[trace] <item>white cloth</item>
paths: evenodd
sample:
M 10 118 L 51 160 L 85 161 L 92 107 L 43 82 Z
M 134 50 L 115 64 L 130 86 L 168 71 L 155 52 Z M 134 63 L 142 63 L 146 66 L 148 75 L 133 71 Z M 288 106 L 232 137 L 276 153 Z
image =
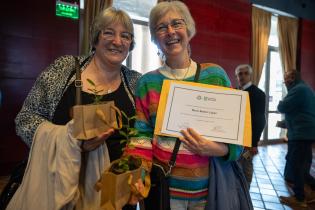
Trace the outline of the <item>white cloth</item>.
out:
M 6 210 L 74 210 L 90 210 L 99 209 L 100 205 L 100 192 L 96 192 L 94 188 L 95 183 L 99 180 L 101 174 L 104 170 L 110 164 L 108 152 L 106 144 L 104 144 L 94 151 L 84 154 L 85 158 L 82 159 L 82 155 L 80 146 L 81 142 L 71 137 L 71 128 L 74 122 L 70 121 L 67 125 L 63 126 L 55 125 L 49 122 L 43 122 L 38 128 L 35 133 L 26 170 L 21 185 L 16 192 L 9 204 Z

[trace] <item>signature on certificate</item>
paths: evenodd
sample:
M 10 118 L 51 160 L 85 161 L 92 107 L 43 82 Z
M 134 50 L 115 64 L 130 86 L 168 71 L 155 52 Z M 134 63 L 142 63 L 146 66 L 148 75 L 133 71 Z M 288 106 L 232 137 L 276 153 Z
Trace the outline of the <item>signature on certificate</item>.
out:
M 213 132 L 222 133 L 226 133 L 222 127 L 223 126 L 215 126 L 210 130 Z

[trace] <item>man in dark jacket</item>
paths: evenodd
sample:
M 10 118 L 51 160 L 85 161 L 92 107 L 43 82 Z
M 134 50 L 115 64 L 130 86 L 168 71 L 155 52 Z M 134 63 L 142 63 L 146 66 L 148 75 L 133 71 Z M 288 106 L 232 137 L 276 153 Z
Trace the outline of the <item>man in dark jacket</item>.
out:
M 310 175 L 310 170 L 312 158 L 312 144 L 315 140 L 315 98 L 313 90 L 301 80 L 299 72 L 295 70 L 292 70 L 284 74 L 284 79 L 288 92 L 286 96 L 278 105 L 278 111 L 285 115 L 285 121 L 288 132 L 287 134 L 288 138 L 288 142 L 287 165 L 289 162 L 290 168 L 290 173 L 292 174 L 293 182 L 293 190 L 295 195 L 288 197 L 280 196 L 281 203 L 298 206 L 305 209 L 307 206 L 304 193 L 304 182 L 315 186 L 315 183 L 309 183 L 310 181 L 314 182 L 314 178 Z
M 235 73 L 238 84 L 238 88 L 245 91 L 248 91 L 250 100 L 251 115 L 252 129 L 252 147 L 246 147 L 239 162 L 241 165 L 245 175 L 249 187 L 252 180 L 253 170 L 253 156 L 258 153 L 257 145 L 266 122 L 265 115 L 265 110 L 266 96 L 264 92 L 251 82 L 251 78 L 253 70 L 251 66 L 247 64 L 241 64 L 235 69 Z

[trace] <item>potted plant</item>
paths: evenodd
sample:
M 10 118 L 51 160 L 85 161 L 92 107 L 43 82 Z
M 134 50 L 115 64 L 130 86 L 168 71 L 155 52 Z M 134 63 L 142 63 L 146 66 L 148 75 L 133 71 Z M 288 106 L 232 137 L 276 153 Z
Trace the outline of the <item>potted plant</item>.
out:
M 93 87 L 89 89 L 94 95 L 94 100 L 93 104 L 83 105 L 75 105 L 73 108 L 74 130 L 74 135 L 77 139 L 86 140 L 93 138 L 110 128 L 116 129 L 125 138 L 120 141 L 121 144 L 126 143 L 126 148 L 132 148 L 130 142 L 131 138 L 137 134 L 136 129 L 131 126 L 131 121 L 135 119 L 135 116 L 129 117 L 122 111 L 121 111 L 115 106 L 113 101 L 107 102 L 102 102 L 101 100 L 103 96 L 99 94 L 103 91 L 98 89 L 94 82 L 90 78 L 86 81 Z M 142 176 L 144 170 L 142 166 L 142 161 L 140 158 L 136 158 L 132 156 L 124 156 L 119 159 L 112 162 L 108 169 L 105 170 L 100 179 L 96 184 L 96 190 L 101 192 L 101 209 L 107 210 L 114 209 L 121 209 L 128 201 L 132 191 L 137 192 L 133 184 Z M 146 190 L 140 196 L 147 197 L 150 186 L 148 184 L 150 179 L 148 175 L 145 179 L 146 181 Z M 124 126 L 122 120 L 123 116 L 127 122 Z
M 107 210 L 112 209 L 120 209 L 127 204 L 129 200 L 132 193 L 139 194 L 143 197 L 147 197 L 150 187 L 150 180 L 149 175 L 145 175 L 145 190 L 139 193 L 133 184 L 137 182 L 142 176 L 145 171 L 143 165 L 142 160 L 138 158 L 128 155 L 126 155 L 117 160 L 112 162 L 108 169 L 105 170 L 96 186 L 97 191 L 101 191 L 101 209 Z M 135 116 L 129 118 L 122 110 L 121 112 L 123 117 L 127 119 L 127 124 L 122 126 L 125 129 L 119 131 L 121 135 L 125 137 L 120 143 L 126 143 L 126 148 L 132 148 L 132 145 L 130 143 L 131 138 L 137 134 L 136 129 L 130 126 L 131 121 L 135 119 Z
M 94 100 L 93 104 L 81 105 L 75 105 L 72 110 L 73 114 L 74 124 L 73 134 L 75 138 L 82 140 L 87 140 L 95 137 L 106 131 L 110 128 L 121 129 L 122 125 L 122 115 L 119 109 L 115 105 L 113 101 L 106 102 L 102 102 L 101 100 L 103 96 L 98 94 L 104 90 L 98 90 L 95 84 L 92 80 L 88 79 L 87 80 L 93 88 L 87 89 L 94 93 Z

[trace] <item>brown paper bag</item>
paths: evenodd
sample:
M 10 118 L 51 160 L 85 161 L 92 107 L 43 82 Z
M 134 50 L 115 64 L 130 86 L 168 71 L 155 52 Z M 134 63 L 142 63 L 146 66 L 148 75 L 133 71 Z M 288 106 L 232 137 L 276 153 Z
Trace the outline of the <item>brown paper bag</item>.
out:
M 113 164 L 117 163 L 120 159 L 117 160 L 112 162 L 109 168 L 103 173 L 100 181 L 96 185 L 97 191 L 101 190 L 101 207 L 105 209 L 110 208 L 116 209 L 120 209 L 127 204 L 131 196 L 131 192 L 130 183 L 136 183 L 139 178 L 141 178 L 142 166 L 137 169 L 133 170 L 120 174 L 115 174 L 109 171 L 109 170 Z
M 95 137 L 106 131 L 111 128 L 118 129 L 122 128 L 122 119 L 120 110 L 114 105 L 114 101 L 110 101 L 110 102 L 98 104 L 80 105 L 75 105 L 73 108 L 73 115 L 74 123 L 73 136 L 78 139 L 83 140 L 87 140 Z M 118 118 L 118 123 L 116 122 Z
M 140 193 L 134 184 L 138 181 L 137 180 L 141 178 L 143 170 L 146 171 L 146 167 L 142 161 L 140 162 L 141 166 L 139 168 L 125 172 L 121 174 L 115 174 L 110 171 L 113 165 L 119 162 L 122 159 L 119 159 L 112 162 L 108 169 L 106 169 L 102 175 L 100 180 L 96 183 L 95 187 L 97 191 L 101 191 L 101 209 L 103 210 L 120 209 L 127 204 L 129 200 L 132 193 L 137 196 L 144 198 L 148 196 L 151 185 L 149 173 L 146 173 L 144 180 L 144 188 Z

